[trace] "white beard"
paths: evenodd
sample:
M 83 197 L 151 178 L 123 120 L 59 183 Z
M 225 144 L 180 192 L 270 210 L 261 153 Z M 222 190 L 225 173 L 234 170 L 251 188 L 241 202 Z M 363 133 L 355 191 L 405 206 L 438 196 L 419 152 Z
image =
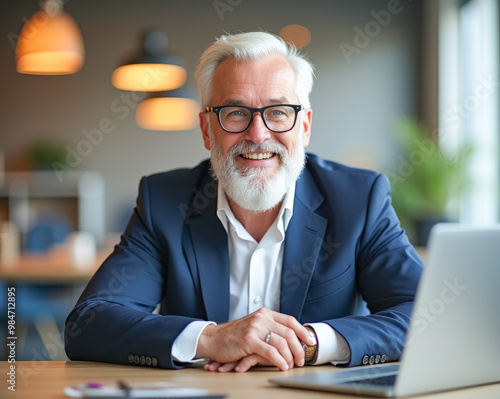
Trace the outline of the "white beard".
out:
M 267 141 L 259 145 L 248 142 L 239 143 L 230 148 L 226 157 L 223 152 L 222 147 L 216 143 L 212 130 L 209 128 L 211 148 L 211 160 L 213 172 L 227 196 L 243 208 L 251 211 L 260 212 L 270 210 L 280 204 L 290 187 L 298 178 L 305 164 L 305 152 L 302 142 L 302 132 L 299 133 L 295 149 L 291 157 L 285 146 L 277 142 L 271 142 Z M 240 155 L 249 152 L 273 152 L 279 157 L 280 163 L 279 169 L 272 177 L 267 177 L 269 172 L 267 167 L 246 167 L 238 170 L 237 160 Z

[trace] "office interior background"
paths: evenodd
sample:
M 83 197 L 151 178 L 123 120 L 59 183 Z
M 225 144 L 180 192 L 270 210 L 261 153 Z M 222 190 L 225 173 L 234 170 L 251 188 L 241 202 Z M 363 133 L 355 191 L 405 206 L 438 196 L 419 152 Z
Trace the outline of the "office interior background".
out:
M 21 74 L 16 71 L 15 49 L 23 24 L 41 8 L 37 0 L 2 1 L 0 17 L 0 110 L 2 116 L 0 123 L 0 222 L 13 221 L 19 224 L 21 256 L 28 230 L 46 216 L 60 212 L 69 219 L 71 230 L 87 230 L 93 235 L 98 247 L 114 245 L 133 208 L 141 176 L 176 168 L 192 167 L 209 156 L 196 123 L 187 129 L 163 131 L 141 128 L 136 119 L 137 107 L 152 94 L 118 89 L 111 84 L 113 70 L 140 51 L 145 31 L 163 31 L 168 39 L 168 51 L 181 58 L 187 71 L 184 94 L 199 103 L 194 73 L 198 58 L 207 46 L 221 34 L 261 30 L 277 34 L 290 25 L 301 25 L 295 39 L 315 67 L 315 82 L 311 96 L 313 118 L 311 143 L 307 150 L 328 159 L 357 167 L 374 169 L 388 175 L 398 199 L 411 239 L 417 241 L 416 222 L 444 220 L 478 223 L 498 223 L 500 214 L 499 31 L 499 7 L 496 0 L 400 0 L 305 1 L 227 0 L 107 0 L 63 0 L 63 8 L 77 23 L 83 39 L 85 57 L 83 67 L 75 74 L 55 76 Z M 16 197 L 16 187 L 8 186 L 13 172 L 34 173 L 43 168 L 55 183 L 42 187 L 44 201 L 29 201 L 30 188 L 45 184 L 31 180 L 24 188 L 28 198 L 23 204 L 26 214 L 18 215 L 11 197 Z M 35 357 L 64 359 L 63 351 L 49 352 L 42 341 L 33 338 L 19 354 L 20 360 L 31 360 Z M 419 192 L 436 190 L 436 182 L 450 194 L 444 199 L 437 194 L 435 209 L 425 198 L 416 205 Z M 60 200 L 67 191 L 86 204 L 84 212 L 70 209 L 72 205 Z M 58 165 L 66 164 L 64 171 L 45 158 L 46 165 L 40 165 L 40 148 L 57 155 Z M 70 308 L 83 287 L 77 286 L 64 304 Z M 89 184 L 94 188 L 88 199 L 83 190 Z M 3 278 L 2 297 L 10 280 Z

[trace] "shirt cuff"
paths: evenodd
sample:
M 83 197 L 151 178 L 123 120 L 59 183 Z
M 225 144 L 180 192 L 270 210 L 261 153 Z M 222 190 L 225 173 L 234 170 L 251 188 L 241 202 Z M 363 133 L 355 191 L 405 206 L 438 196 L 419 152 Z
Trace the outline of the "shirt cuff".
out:
M 204 359 L 195 359 L 198 342 L 201 334 L 205 327 L 209 325 L 214 325 L 217 323 L 205 321 L 194 321 L 187 325 L 186 327 L 176 339 L 173 344 L 171 353 L 174 360 L 180 362 L 191 363 L 203 360 Z
M 317 359 L 314 365 L 324 364 L 330 362 L 335 365 L 340 364 L 347 364 L 350 360 L 350 352 L 348 344 L 342 336 L 331 326 L 325 323 L 310 323 L 305 325 L 307 325 L 314 329 L 317 339 L 318 344 L 317 353 Z

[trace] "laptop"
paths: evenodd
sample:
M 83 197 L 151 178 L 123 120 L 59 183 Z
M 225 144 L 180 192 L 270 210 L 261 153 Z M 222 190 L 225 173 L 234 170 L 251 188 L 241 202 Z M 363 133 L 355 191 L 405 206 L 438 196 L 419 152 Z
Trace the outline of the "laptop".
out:
M 428 250 L 428 260 L 417 291 L 414 309 L 404 350 L 399 363 L 367 366 L 269 379 L 280 386 L 383 397 L 399 397 L 461 388 L 491 383 L 500 382 L 500 311 L 500 225 L 484 227 L 449 223 L 437 224 L 431 232 Z

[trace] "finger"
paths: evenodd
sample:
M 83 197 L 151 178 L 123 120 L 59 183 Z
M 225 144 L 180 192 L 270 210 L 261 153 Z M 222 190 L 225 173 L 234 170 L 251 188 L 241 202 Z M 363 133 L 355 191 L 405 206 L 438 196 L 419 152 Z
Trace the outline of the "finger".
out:
M 217 371 L 220 372 L 224 373 L 225 372 L 229 372 L 234 370 L 238 363 L 238 361 L 236 361 L 234 362 L 226 363 L 220 366 Z
M 298 339 L 311 345 L 315 344 L 314 339 L 310 337 L 308 330 L 302 325 L 292 316 L 273 311 L 272 314 L 274 320 L 283 326 L 287 327 L 293 330 Z
M 269 363 L 277 367 L 283 371 L 287 371 L 289 368 L 287 360 L 283 357 L 276 347 L 272 345 L 267 344 L 263 341 L 258 341 L 255 345 L 255 349 L 253 352 L 263 358 Z
M 292 368 L 294 364 L 295 356 L 293 355 L 288 341 L 277 333 L 272 333 L 267 343 L 273 346 L 278 350 L 280 354 L 286 361 L 289 368 Z M 289 331 L 295 336 L 294 332 L 290 329 Z M 304 351 L 301 349 L 303 354 Z M 297 339 L 294 340 L 297 341 Z
M 247 371 L 252 367 L 258 364 L 263 365 L 270 365 L 270 363 L 264 358 L 258 355 L 254 354 L 245 357 L 236 365 L 234 370 L 239 373 L 245 372 Z
M 204 365 L 204 369 L 207 371 L 212 371 L 210 372 L 217 371 L 222 364 L 218 362 L 210 360 L 207 364 Z
M 208 360 L 206 364 L 204 365 L 204 369 L 209 369 L 207 368 L 211 367 L 209 366 L 215 362 L 212 360 Z
M 275 330 L 270 340 L 274 346 L 276 346 L 282 355 L 286 358 L 289 363 L 294 362 L 298 366 L 303 366 L 304 362 L 305 354 L 301 343 L 295 333 L 292 329 L 280 324 L 275 324 Z M 287 353 L 285 353 L 283 347 L 285 344 L 288 351 Z M 290 352 L 291 357 L 292 358 L 288 357 Z

